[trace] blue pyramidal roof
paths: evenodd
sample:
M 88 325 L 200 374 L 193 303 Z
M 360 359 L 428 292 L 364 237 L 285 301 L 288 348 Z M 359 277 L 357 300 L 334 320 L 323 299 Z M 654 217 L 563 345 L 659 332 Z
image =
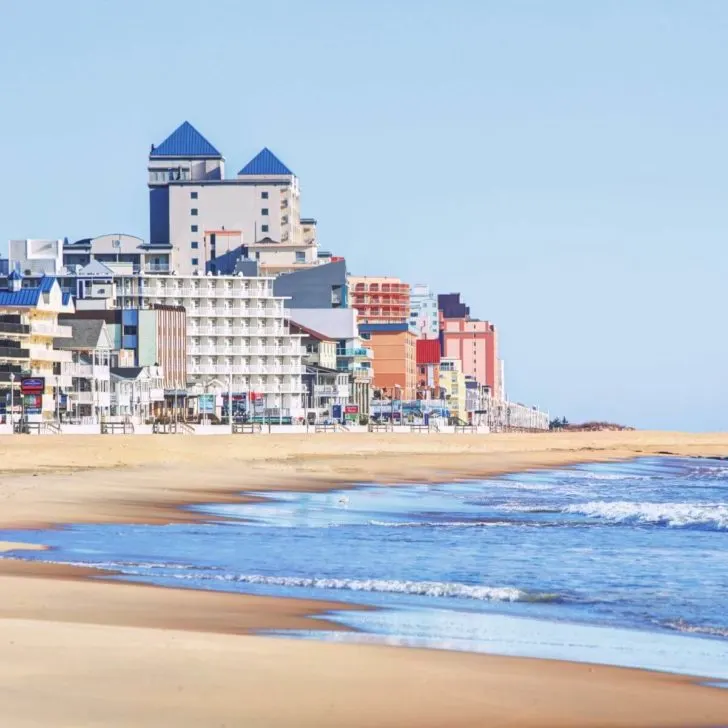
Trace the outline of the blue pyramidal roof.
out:
M 17 268 L 12 271 L 8 277 L 8 281 L 13 281 L 22 280 L 23 276 L 22 275 Z
M 185 121 L 168 137 L 158 147 L 153 147 L 150 153 L 150 157 L 174 157 L 189 158 L 193 157 L 212 158 L 222 159 L 221 153 L 195 129 L 189 122 Z
M 293 175 L 293 172 L 285 165 L 266 147 L 240 170 L 239 175 Z

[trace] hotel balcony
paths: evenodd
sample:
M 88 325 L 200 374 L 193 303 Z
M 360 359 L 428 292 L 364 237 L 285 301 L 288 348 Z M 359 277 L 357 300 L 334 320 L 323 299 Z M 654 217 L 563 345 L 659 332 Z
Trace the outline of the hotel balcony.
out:
M 31 319 L 30 324 L 30 331 L 31 335 L 39 335 L 51 337 L 66 338 L 72 336 L 72 330 L 71 326 L 62 325 L 48 321 L 40 321 Z
M 47 348 L 39 345 L 35 345 L 29 347 L 29 357 L 31 361 L 60 362 L 70 362 L 72 358 L 72 352 Z
M 17 347 L 0 346 L 0 360 L 8 359 L 13 360 L 28 360 L 30 357 L 29 349 Z
M 357 348 L 345 349 L 337 351 L 337 357 L 348 357 L 365 358 L 369 359 L 373 358 L 373 350 L 366 348 L 361 347 Z
M 20 323 L 20 321 L 12 321 L 0 319 L 0 335 L 9 334 L 15 336 L 28 336 L 30 333 L 30 326 L 25 324 Z
M 111 395 L 109 392 L 97 391 L 73 391 L 66 393 L 71 403 L 95 405 L 101 407 L 108 407 L 111 403 Z

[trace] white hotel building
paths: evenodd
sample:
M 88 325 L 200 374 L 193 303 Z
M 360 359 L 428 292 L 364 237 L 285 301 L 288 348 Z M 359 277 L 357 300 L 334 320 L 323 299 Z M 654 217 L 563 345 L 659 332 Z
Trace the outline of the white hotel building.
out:
M 232 377 L 232 394 L 246 394 L 269 410 L 296 417 L 303 415 L 302 357 L 305 353 L 299 337 L 290 333 L 282 298 L 273 296 L 273 278 L 230 276 L 141 275 L 143 276 L 115 276 L 117 305 L 122 308 L 147 308 L 155 304 L 185 306 L 187 321 L 187 384 L 192 392 L 226 394 L 229 390 Z

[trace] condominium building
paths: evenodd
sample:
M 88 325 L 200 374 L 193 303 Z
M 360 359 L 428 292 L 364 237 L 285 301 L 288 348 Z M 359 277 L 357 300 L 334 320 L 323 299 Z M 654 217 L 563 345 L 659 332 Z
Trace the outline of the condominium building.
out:
M 357 407 L 359 414 L 369 414 L 372 390 L 373 364 L 374 354 L 361 337 L 356 321 L 356 313 L 350 308 L 315 308 L 307 309 L 301 308 L 291 312 L 298 324 L 321 333 L 336 342 L 336 368 L 338 372 L 347 376 L 349 385 L 349 403 Z
M 62 292 L 57 280 L 51 276 L 43 276 L 36 288 L 22 288 L 23 276 L 15 269 L 8 277 L 8 288 L 0 291 L 0 383 L 5 386 L 6 395 L 12 389 L 17 394 L 24 376 L 39 379 L 39 392 L 27 395 L 23 400 L 23 410 L 26 415 L 52 419 L 56 411 L 59 388 L 70 383 L 54 366 L 71 360 L 71 353 L 54 349 L 54 338 L 70 337 L 71 329 L 58 323 L 58 314 L 73 313 L 73 304 L 68 295 Z
M 410 286 L 397 278 L 387 277 L 349 276 L 349 303 L 357 312 L 357 318 L 360 323 L 381 324 L 393 324 L 408 323 L 410 318 Z
M 373 385 L 376 390 L 380 390 L 383 396 L 398 399 L 412 400 L 416 398 L 417 367 L 416 362 L 416 338 L 406 323 L 379 324 L 375 323 L 360 323 L 359 328 L 364 343 L 373 351 Z
M 226 393 L 231 386 L 234 393 L 244 396 L 255 395 L 255 400 L 264 403 L 266 409 L 295 417 L 302 414 L 302 357 L 304 353 L 299 337 L 290 333 L 282 299 L 273 295 L 272 279 L 237 276 L 120 276 L 116 278 L 116 303 L 120 309 L 141 311 L 158 306 L 183 306 L 186 312 L 187 382 L 197 392 Z
M 210 272 L 232 274 L 236 258 L 244 257 L 258 261 L 262 273 L 281 273 L 317 264 L 316 220 L 301 217 L 299 180 L 288 167 L 266 147 L 238 171 L 236 178 L 225 178 L 225 161 L 221 153 L 187 121 L 157 146 L 152 146 L 148 163 L 148 184 L 150 191 L 150 243 L 153 248 L 170 246 L 172 269 L 181 275 Z
M 449 358 L 443 358 L 440 363 L 440 384 L 441 396 L 445 398 L 452 416 L 464 421 L 467 419 L 467 413 L 466 404 L 467 400 L 466 389 L 466 379 L 463 373 L 461 363 L 459 359 Z
M 442 352 L 444 357 L 459 359 L 462 363 L 462 371 L 464 375 L 471 377 L 481 384 L 489 386 L 495 398 L 502 399 L 503 395 L 501 378 L 502 364 L 498 358 L 498 344 L 496 328 L 491 322 L 470 318 L 470 308 L 460 300 L 460 294 L 448 294 L 437 296 L 441 318 L 441 330 Z
M 427 285 L 418 284 L 413 286 L 410 295 L 410 315 L 409 322 L 411 330 L 416 333 L 419 339 L 433 340 L 439 338 L 439 320 L 437 295 L 431 291 Z

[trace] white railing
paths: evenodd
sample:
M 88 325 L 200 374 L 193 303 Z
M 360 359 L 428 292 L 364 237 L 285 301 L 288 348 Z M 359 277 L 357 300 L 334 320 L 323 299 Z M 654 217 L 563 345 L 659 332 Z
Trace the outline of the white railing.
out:
M 69 362 L 72 358 L 72 351 L 57 350 L 40 346 L 29 346 L 29 357 L 31 361 L 64 362 Z
M 70 362 L 63 367 L 63 372 L 72 377 L 90 377 L 94 376 L 94 366 L 91 364 Z
M 49 322 L 38 321 L 31 319 L 30 322 L 30 333 L 50 336 L 62 338 L 63 337 L 72 337 L 72 328 L 69 326 L 61 325 Z

